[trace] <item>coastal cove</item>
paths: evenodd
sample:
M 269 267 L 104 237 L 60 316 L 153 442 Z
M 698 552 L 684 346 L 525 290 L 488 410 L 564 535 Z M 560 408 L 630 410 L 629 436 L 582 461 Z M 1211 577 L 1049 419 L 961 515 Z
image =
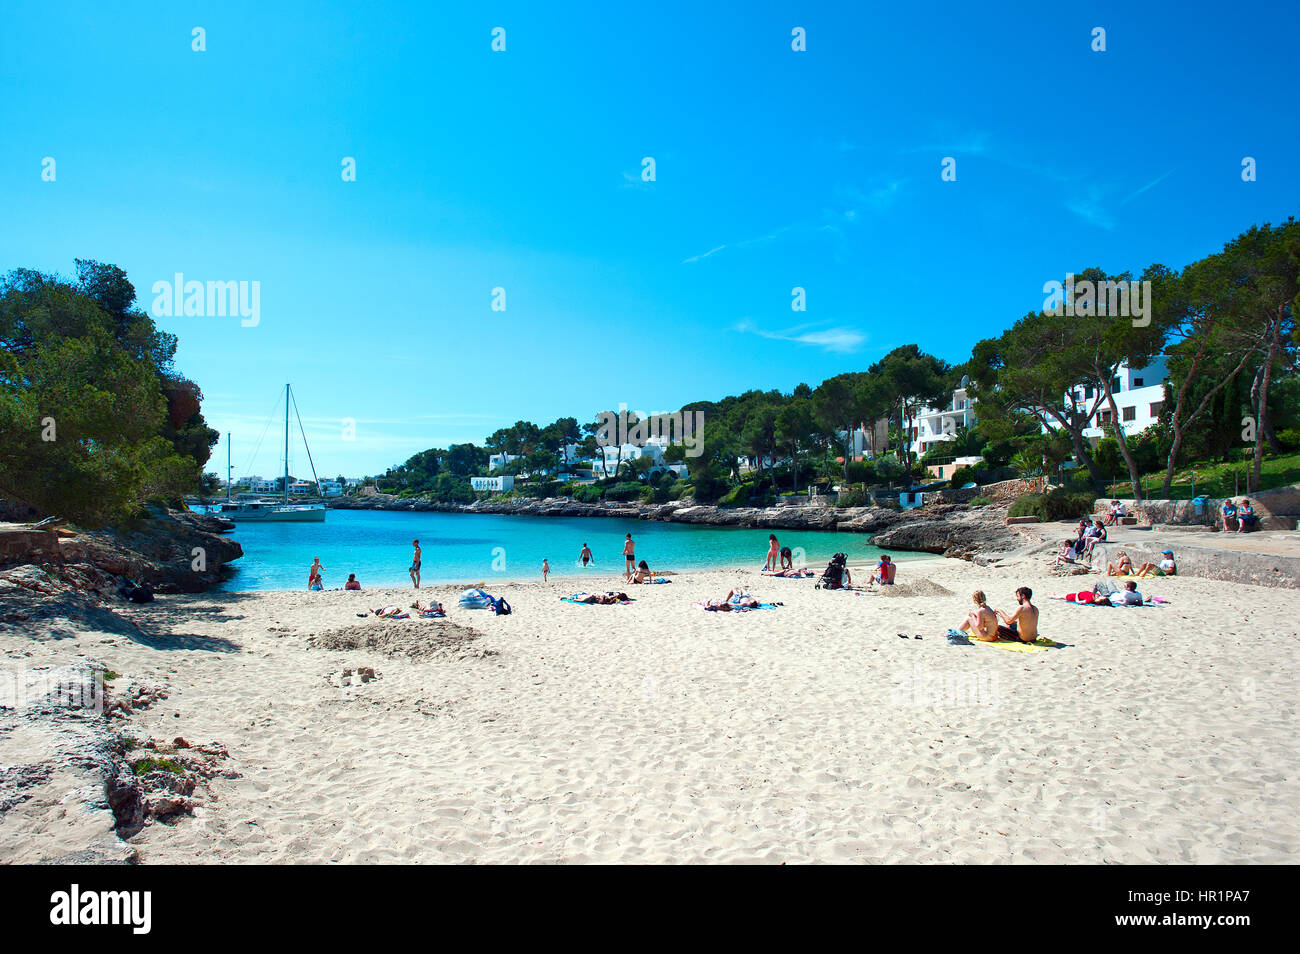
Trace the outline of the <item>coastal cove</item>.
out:
M 423 554 L 422 580 L 425 584 L 540 579 L 542 559 L 549 560 L 551 576 L 588 579 L 601 588 L 624 570 L 622 550 L 625 534 L 632 533 L 638 560 L 645 559 L 654 572 L 742 567 L 757 571 L 764 562 L 770 530 L 695 525 L 614 517 L 598 521 L 579 517 L 552 516 L 543 519 L 497 514 L 336 510 L 325 523 L 241 523 L 229 536 L 241 545 L 243 554 L 219 589 L 232 592 L 305 589 L 309 564 L 318 556 L 325 567 L 325 588 L 339 588 L 352 572 L 365 588 L 410 585 L 408 574 L 413 539 L 420 539 Z M 781 544 L 792 548 L 795 563 L 821 571 L 835 552 L 846 552 L 852 565 L 874 563 L 882 551 L 864 535 L 802 530 L 776 533 Z M 584 569 L 577 558 L 584 543 L 590 545 L 595 562 Z

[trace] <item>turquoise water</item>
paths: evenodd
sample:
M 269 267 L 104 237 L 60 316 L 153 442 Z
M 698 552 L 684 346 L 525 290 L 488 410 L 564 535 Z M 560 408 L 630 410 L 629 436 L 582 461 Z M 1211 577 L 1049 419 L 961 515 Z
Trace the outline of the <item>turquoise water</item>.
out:
M 653 571 L 736 566 L 763 567 L 770 530 L 731 529 L 613 518 L 577 518 L 332 510 L 324 523 L 240 523 L 231 536 L 242 544 L 244 556 L 232 564 L 235 573 L 221 588 L 234 591 L 305 589 L 312 559 L 318 557 L 326 570 L 323 576 L 326 589 L 340 588 L 352 572 L 364 587 L 410 585 L 411 539 L 420 539 L 423 552 L 422 583 L 439 583 L 541 578 L 541 560 L 548 559 L 553 577 L 604 577 L 624 571 L 623 534 L 632 533 L 638 560 L 645 559 Z M 845 552 L 852 563 L 872 561 L 883 551 L 864 543 L 861 534 L 825 532 L 775 531 L 781 545 L 793 548 L 798 566 L 801 547 L 806 564 L 820 572 L 834 552 Z M 577 561 L 584 541 L 593 550 L 594 565 L 584 570 Z

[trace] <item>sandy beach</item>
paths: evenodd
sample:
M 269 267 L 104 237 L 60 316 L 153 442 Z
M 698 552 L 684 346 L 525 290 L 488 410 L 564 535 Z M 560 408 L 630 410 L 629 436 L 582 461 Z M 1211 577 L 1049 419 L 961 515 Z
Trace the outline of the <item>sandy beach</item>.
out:
M 505 618 L 455 607 L 459 587 L 426 588 L 470 634 L 431 620 L 391 622 L 355 615 L 386 603 L 411 604 L 412 589 L 169 596 L 121 611 L 140 626 L 139 633 L 74 624 L 0 636 L 6 666 L 36 668 L 86 659 L 118 675 L 112 686 L 147 685 L 166 693 L 113 724 L 117 731 L 223 747 L 229 771 L 200 790 L 193 814 L 147 825 L 129 841 L 143 863 L 354 862 L 969 862 L 1284 863 L 1300 856 L 1296 656 L 1300 593 L 1182 577 L 1144 585 L 1170 604 L 1133 609 L 1076 607 L 1046 597 L 1092 585 L 1096 576 L 1053 577 L 1041 555 L 998 568 L 940 559 L 908 562 L 895 589 L 859 594 L 816 590 L 811 580 L 772 580 L 751 571 L 693 571 L 661 586 L 628 587 L 611 579 L 590 587 L 627 589 L 636 602 L 618 607 L 564 604 L 571 582 L 497 584 L 515 611 Z M 1017 585 L 1032 586 L 1045 634 L 1065 645 L 1025 653 L 989 645 L 950 646 L 941 634 L 962 618 L 977 587 L 999 608 L 1012 608 Z M 29 803 L 0 822 L 0 859 L 29 860 L 53 852 L 71 815 Z M 721 597 L 736 583 L 779 608 L 740 614 L 702 613 L 691 601 Z M 377 648 L 325 649 L 372 636 Z

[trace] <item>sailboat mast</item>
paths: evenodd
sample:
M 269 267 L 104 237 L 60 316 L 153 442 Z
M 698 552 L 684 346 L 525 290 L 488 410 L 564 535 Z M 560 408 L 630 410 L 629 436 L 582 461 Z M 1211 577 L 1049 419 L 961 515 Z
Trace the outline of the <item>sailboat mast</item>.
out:
M 285 427 L 284 464 L 284 502 L 287 504 L 289 500 L 289 417 L 290 385 L 286 382 L 286 404 Z
M 226 486 L 227 484 L 226 497 L 227 503 L 229 503 L 231 498 L 230 484 L 232 471 L 231 462 L 231 435 L 228 431 L 227 438 L 228 461 L 227 464 L 227 475 Z

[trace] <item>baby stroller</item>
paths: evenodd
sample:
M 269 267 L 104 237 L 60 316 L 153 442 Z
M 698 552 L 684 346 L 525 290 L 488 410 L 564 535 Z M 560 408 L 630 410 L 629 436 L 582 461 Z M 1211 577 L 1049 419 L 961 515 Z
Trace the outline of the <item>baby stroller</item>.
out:
M 832 557 L 830 562 L 815 586 L 817 588 L 837 589 L 842 588 L 847 559 L 846 554 L 842 553 L 836 553 Z

